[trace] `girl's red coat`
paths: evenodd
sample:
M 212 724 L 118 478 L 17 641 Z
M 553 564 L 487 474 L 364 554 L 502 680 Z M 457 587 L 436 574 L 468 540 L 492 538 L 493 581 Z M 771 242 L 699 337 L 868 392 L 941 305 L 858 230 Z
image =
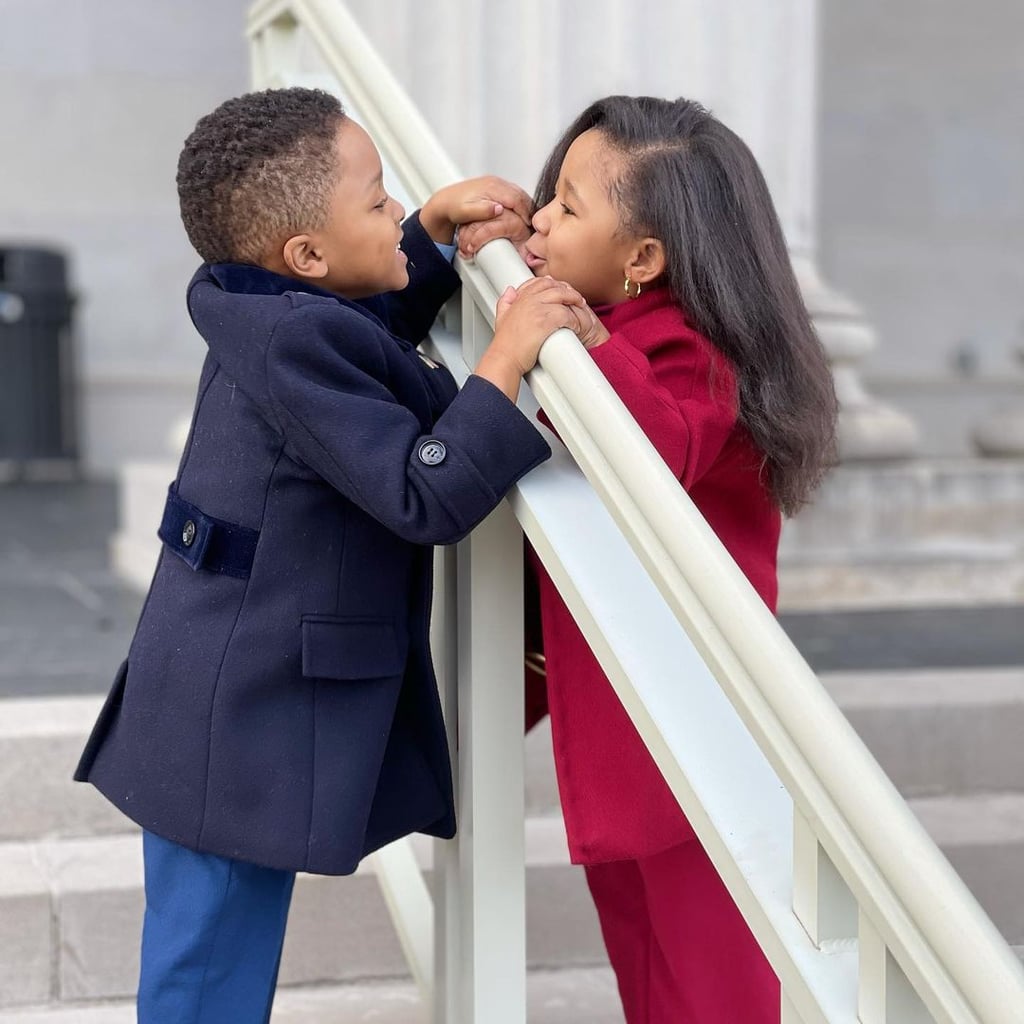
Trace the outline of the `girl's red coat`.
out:
M 590 351 L 596 363 L 767 605 L 774 610 L 777 594 L 776 555 L 782 517 L 768 490 L 761 456 L 746 429 L 738 423 L 735 373 L 729 361 L 688 323 L 666 289 L 655 289 L 633 300 L 596 310 L 612 337 Z M 649 856 L 694 836 L 689 825 L 548 575 L 533 557 L 538 576 L 555 763 L 572 861 L 585 864 Z

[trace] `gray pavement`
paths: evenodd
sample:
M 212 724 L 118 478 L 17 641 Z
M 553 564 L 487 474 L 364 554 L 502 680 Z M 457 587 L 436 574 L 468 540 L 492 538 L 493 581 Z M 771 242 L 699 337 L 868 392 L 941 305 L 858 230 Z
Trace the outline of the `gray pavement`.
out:
M 106 692 L 130 640 L 143 598 L 114 576 L 108 565 L 107 543 L 117 524 L 116 493 L 113 484 L 99 483 L 0 484 L 0 697 Z
M 108 567 L 107 544 L 117 525 L 116 490 L 112 483 L 13 483 L 0 486 L 0 696 L 32 696 L 104 692 L 127 649 L 143 598 L 116 578 Z M 1024 605 L 788 614 L 781 617 L 782 624 L 814 668 L 821 672 L 924 668 L 1024 666 Z

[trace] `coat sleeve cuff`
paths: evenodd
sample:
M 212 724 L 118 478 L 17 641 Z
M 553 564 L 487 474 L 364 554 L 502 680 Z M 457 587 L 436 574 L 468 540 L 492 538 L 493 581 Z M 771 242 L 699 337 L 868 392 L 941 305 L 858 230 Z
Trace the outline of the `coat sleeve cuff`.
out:
M 436 279 L 438 285 L 447 285 L 452 293 L 460 285 L 460 279 L 451 265 L 451 258 L 446 256 L 422 226 L 419 217 L 419 209 L 403 221 L 403 236 L 401 247 L 410 260 L 410 285 L 414 285 L 425 273 Z
M 443 504 L 449 505 L 454 519 L 462 524 L 466 532 L 489 512 L 496 500 L 528 472 L 551 456 L 550 448 L 539 432 L 513 402 L 490 382 L 473 374 L 435 425 L 429 437 L 446 445 L 446 455 L 439 464 L 421 467 L 433 492 Z

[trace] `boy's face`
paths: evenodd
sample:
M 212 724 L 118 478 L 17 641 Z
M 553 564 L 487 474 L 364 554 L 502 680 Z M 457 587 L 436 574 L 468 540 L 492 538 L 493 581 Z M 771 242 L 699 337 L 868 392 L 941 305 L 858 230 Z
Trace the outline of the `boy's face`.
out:
M 408 284 L 407 257 L 397 248 L 402 237 L 401 221 L 406 211 L 384 189 L 380 156 L 372 140 L 361 126 L 347 118 L 339 128 L 335 145 L 340 167 L 340 178 L 332 196 L 325 225 L 309 235 L 320 254 L 327 271 L 316 283 L 351 300 L 403 288 Z
M 620 229 L 620 215 L 611 198 L 610 188 L 617 176 L 622 157 L 609 148 L 598 130 L 592 129 L 583 133 L 572 142 L 563 161 L 553 200 L 535 213 L 532 221 L 535 232 L 526 243 L 526 261 L 535 275 L 550 275 L 575 287 L 591 305 L 618 303 L 626 298 L 623 288 L 626 267 L 636 240 Z

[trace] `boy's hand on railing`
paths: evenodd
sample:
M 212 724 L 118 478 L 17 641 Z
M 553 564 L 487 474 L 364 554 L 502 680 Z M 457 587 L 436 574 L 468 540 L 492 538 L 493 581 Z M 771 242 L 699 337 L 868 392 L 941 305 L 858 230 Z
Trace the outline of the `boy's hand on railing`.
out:
M 522 376 L 535 365 L 541 347 L 545 340 L 560 327 L 577 332 L 580 328 L 579 307 L 586 307 L 586 303 L 579 294 L 567 284 L 547 276 L 525 282 L 518 290 L 510 287 L 500 297 L 496 306 L 495 333 L 474 373 L 487 379 L 514 401 L 517 397 Z
M 529 196 L 519 186 L 495 176 L 485 176 L 456 183 L 439 190 L 420 208 L 420 223 L 434 241 L 444 244 L 451 244 L 456 227 L 488 221 L 508 215 L 511 222 L 518 220 L 526 224 L 532 215 L 533 205 Z
M 473 223 L 460 228 L 458 238 L 459 254 L 464 258 L 473 257 L 487 243 L 500 238 L 505 238 L 512 242 L 521 257 L 525 259 L 525 243 L 533 233 L 529 218 L 525 219 L 514 210 L 505 208 L 501 214 L 490 219 Z

